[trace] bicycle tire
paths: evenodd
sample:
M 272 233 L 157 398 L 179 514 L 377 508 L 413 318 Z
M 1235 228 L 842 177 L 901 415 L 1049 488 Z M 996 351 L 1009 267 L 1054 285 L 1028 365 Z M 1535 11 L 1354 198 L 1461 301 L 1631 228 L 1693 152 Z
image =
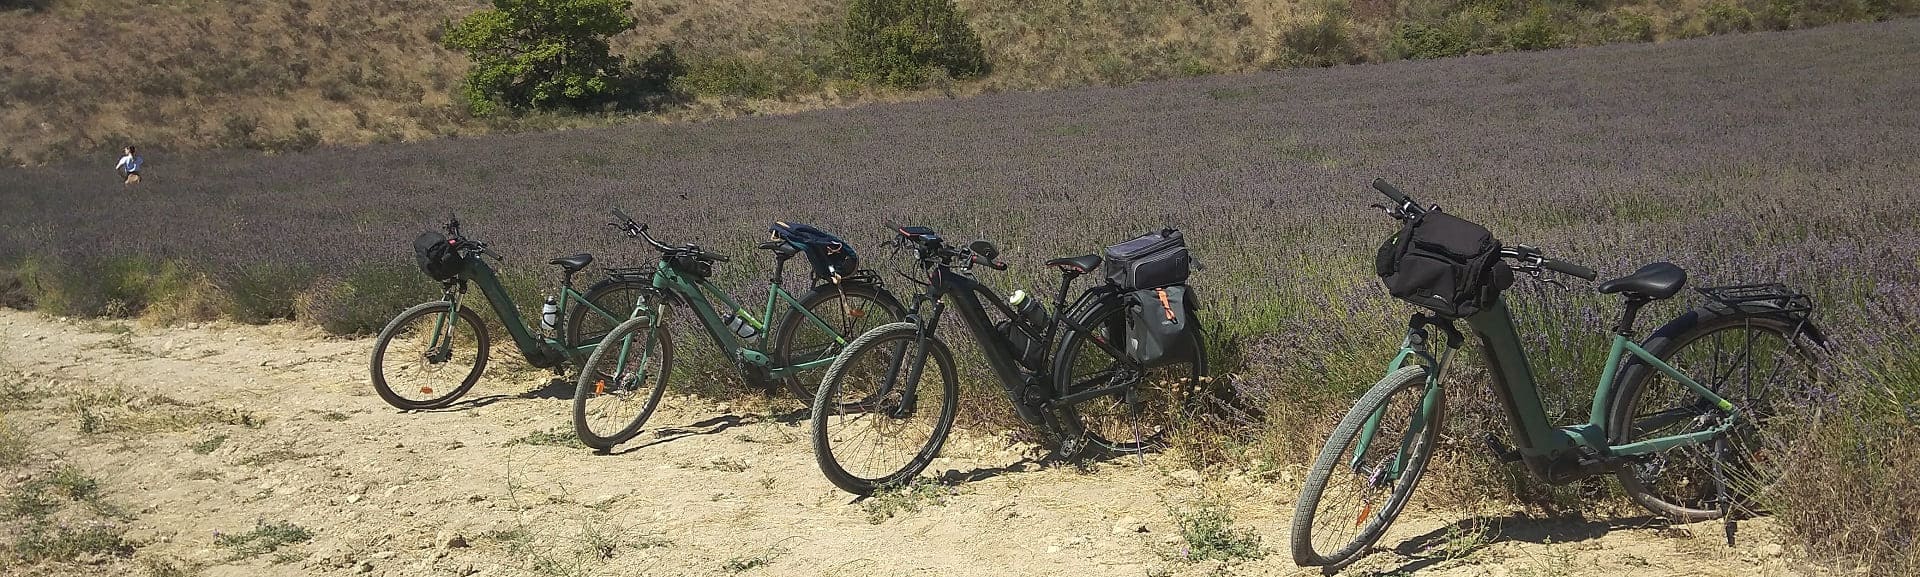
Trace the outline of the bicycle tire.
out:
M 653 294 L 653 286 L 647 281 L 609 278 L 600 280 L 588 288 L 582 295 L 583 300 L 615 315 L 632 313 L 636 301 L 648 298 Z M 591 343 L 596 343 L 620 324 L 630 319 L 608 320 L 586 307 L 572 302 L 565 322 L 564 343 L 569 350 Z M 625 295 L 634 295 L 630 299 Z
M 475 350 L 471 369 L 464 375 L 459 375 L 460 382 L 445 394 L 421 400 L 410 399 L 399 394 L 390 383 L 386 363 L 388 350 L 412 320 L 437 312 L 444 314 L 453 309 L 450 301 L 432 301 L 413 306 L 397 315 L 380 331 L 370 358 L 370 374 L 372 383 L 379 396 L 390 405 L 401 410 L 423 410 L 443 407 L 455 402 L 476 384 L 486 367 L 489 351 L 488 333 L 484 320 L 470 308 L 462 306 L 455 318 L 466 322 L 474 334 Z M 422 392 L 430 395 L 434 393 L 430 386 L 422 386 Z M 447 361 L 434 362 L 429 359 L 429 364 L 439 364 Z
M 856 338 L 829 368 L 814 401 L 811 422 L 812 443 L 817 464 L 831 483 L 842 490 L 858 495 L 870 495 L 880 488 L 904 485 L 923 471 L 937 455 L 949 432 L 957 412 L 958 386 L 951 351 L 936 336 L 927 335 L 925 352 L 926 370 L 939 370 L 940 406 L 925 440 L 900 467 L 880 466 L 878 474 L 850 471 L 841 458 L 852 451 L 835 452 L 836 436 L 849 441 L 866 433 L 849 436 L 835 433 L 859 429 L 863 420 L 869 429 L 893 426 L 905 420 L 887 415 L 883 411 L 900 408 L 892 390 L 881 396 L 860 390 L 860 400 L 851 403 L 841 402 L 849 377 L 864 377 L 868 361 L 882 361 L 886 371 L 897 373 L 912 365 L 911 353 L 920 329 L 913 323 L 901 322 L 878 327 Z M 924 374 L 916 391 L 922 403 L 930 390 L 927 379 L 934 375 Z M 925 415 L 924 403 L 907 418 Z M 903 361 L 889 361 L 884 355 L 899 354 Z M 864 420 L 872 416 L 882 417 L 871 421 Z
M 1061 409 L 1063 418 L 1078 422 L 1092 444 L 1115 454 L 1131 454 L 1163 448 L 1174 429 L 1184 419 L 1194 416 L 1195 410 L 1204 406 L 1196 393 L 1206 393 L 1205 378 L 1209 376 L 1203 330 L 1196 322 L 1191 361 L 1146 370 L 1136 385 L 1143 422 L 1136 433 L 1130 418 L 1123 424 L 1119 419 L 1132 408 L 1126 406 L 1124 392 L 1095 398 Z M 1084 357 L 1095 366 L 1113 358 L 1098 347 L 1089 345 L 1093 333 L 1066 331 L 1054 353 L 1052 372 L 1056 394 L 1062 396 L 1076 392 L 1075 381 L 1082 380 L 1075 364 Z M 1073 317 L 1076 324 L 1098 332 L 1111 323 L 1124 323 L 1125 306 L 1117 302 L 1103 302 L 1087 308 Z M 1096 367 L 1087 380 L 1113 368 L 1109 364 L 1106 368 Z M 1103 409 L 1090 412 L 1086 408 Z
M 1771 315 L 1720 315 L 1702 311 L 1700 318 L 1675 321 L 1694 323 L 1684 330 L 1658 331 L 1642 345 L 1646 351 L 1699 380 L 1685 368 L 1693 365 L 1690 359 L 1674 360 L 1708 337 L 1746 326 L 1771 334 L 1794 349 L 1793 355 L 1810 366 L 1817 366 L 1820 349 L 1795 337 L 1800 321 Z M 1630 499 L 1650 511 L 1678 522 L 1695 522 L 1724 518 L 1717 497 L 1695 494 L 1696 503 L 1681 503 L 1677 494 L 1658 494 L 1667 491 L 1653 487 L 1673 478 L 1665 470 L 1675 459 L 1696 456 L 1707 462 L 1694 464 L 1709 468 L 1719 458 L 1693 454 L 1707 444 L 1678 446 L 1621 469 L 1616 476 Z M 1750 385 L 1744 395 L 1728 390 L 1714 391 L 1759 424 L 1740 428 L 1732 439 L 1738 443 L 1738 486 L 1732 490 L 1731 510 L 1758 513 L 1752 494 L 1765 490 L 1779 471 L 1768 471 L 1763 458 L 1770 434 L 1762 429 L 1776 416 L 1771 399 L 1754 399 Z M 1609 415 L 1610 444 L 1627 444 L 1641 437 L 1636 432 L 1640 401 L 1662 402 L 1646 395 L 1657 383 L 1671 386 L 1657 388 L 1663 393 L 1685 391 L 1681 398 L 1691 397 L 1697 403 L 1660 410 L 1660 419 L 1677 425 L 1683 422 L 1670 420 L 1673 410 L 1694 417 L 1711 412 L 1698 405 L 1699 397 L 1644 362 L 1629 362 L 1622 372 Z M 1713 482 L 1694 477 L 1681 485 L 1717 487 Z M 1677 433 L 1664 427 L 1648 431 L 1653 437 Z M 1710 389 L 1720 389 L 1719 382 L 1701 382 Z M 1651 466 L 1656 471 L 1651 480 L 1642 478 Z M 1778 374 L 1780 359 L 1772 372 Z M 1717 365 L 1710 373 L 1719 373 Z
M 850 316 L 838 306 L 830 306 L 823 311 L 817 309 L 842 298 L 842 294 L 850 300 L 856 298 L 865 300 L 879 306 L 886 316 L 876 324 L 860 322 L 867 319 L 857 317 L 852 323 L 842 323 L 839 336 L 850 341 L 872 328 L 901 320 L 906 314 L 905 309 L 893 295 L 878 284 L 849 284 L 845 285 L 820 285 L 812 288 L 797 299 L 802 308 L 787 307 L 787 312 L 776 326 L 774 360 L 784 366 L 836 357 L 846 348 L 822 344 L 819 351 L 806 350 L 795 352 L 794 340 L 808 328 L 818 329 L 800 310 L 812 311 L 824 321 L 832 324 L 835 318 Z M 796 373 L 783 379 L 786 389 L 809 408 L 816 395 L 819 381 Z M 871 315 L 864 307 L 852 310 Z
M 658 312 L 628 319 L 606 335 L 602 346 L 597 346 L 578 374 L 572 406 L 572 419 L 576 435 L 584 445 L 601 452 L 607 451 L 635 437 L 659 405 L 670 380 L 673 352 L 670 322 L 657 318 Z M 650 386 L 643 381 L 629 389 L 616 380 L 610 393 L 604 376 L 625 374 L 625 370 L 601 371 L 604 362 L 622 365 L 627 361 L 616 356 L 631 350 L 620 345 L 636 337 L 644 339 L 639 333 L 656 329 L 653 350 L 647 350 L 646 340 L 641 341 L 642 358 L 659 360 L 659 369 L 652 374 L 656 377 Z M 615 417 L 614 422 L 626 420 L 626 424 L 611 432 L 596 431 L 589 421 L 589 415 L 595 411 L 589 406 L 596 401 L 612 401 L 616 409 L 634 409 L 631 420 Z M 638 407 L 629 406 L 634 400 L 640 403 Z
M 1438 398 L 1421 441 L 1414 446 L 1405 471 L 1395 482 L 1385 504 L 1376 511 L 1369 497 L 1362 497 L 1360 514 L 1353 523 L 1362 529 L 1343 544 L 1329 552 L 1318 551 L 1314 543 L 1315 521 L 1331 511 L 1319 511 L 1333 472 L 1367 420 L 1404 390 L 1424 391 L 1427 380 L 1426 366 L 1412 365 L 1391 372 L 1369 390 L 1339 422 L 1314 463 L 1295 508 L 1291 532 L 1292 553 L 1295 563 L 1301 566 L 1322 566 L 1333 572 L 1356 560 L 1383 535 L 1404 507 L 1425 471 L 1445 415 L 1444 389 L 1437 389 Z M 1398 435 L 1376 434 L 1373 443 L 1390 440 L 1395 451 L 1404 438 L 1404 433 Z M 1388 410 L 1383 415 L 1380 433 L 1385 433 L 1386 419 L 1391 419 L 1396 411 Z M 1362 487 L 1373 485 L 1375 481 L 1367 480 Z M 1412 395 L 1417 404 L 1421 396 Z

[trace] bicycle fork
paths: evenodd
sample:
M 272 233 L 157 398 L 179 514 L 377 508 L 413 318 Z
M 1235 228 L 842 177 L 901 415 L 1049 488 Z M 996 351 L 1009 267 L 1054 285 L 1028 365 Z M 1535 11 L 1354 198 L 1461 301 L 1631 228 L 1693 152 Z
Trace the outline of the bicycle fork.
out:
M 1429 369 L 1419 405 L 1414 409 L 1409 426 L 1399 443 L 1396 453 L 1391 460 L 1382 462 L 1381 469 L 1370 473 L 1364 470 L 1372 440 L 1377 433 L 1387 410 L 1385 403 L 1375 410 L 1361 428 L 1355 453 L 1348 465 L 1358 474 L 1367 476 L 1371 485 L 1390 485 L 1397 481 L 1407 466 L 1413 440 L 1421 435 L 1438 410 L 1441 397 L 1441 385 L 1451 367 L 1450 362 L 1458 347 L 1449 345 L 1437 360 L 1425 350 L 1424 334 L 1410 335 L 1401 355 L 1394 362 L 1391 369 L 1396 371 L 1409 356 L 1418 356 Z

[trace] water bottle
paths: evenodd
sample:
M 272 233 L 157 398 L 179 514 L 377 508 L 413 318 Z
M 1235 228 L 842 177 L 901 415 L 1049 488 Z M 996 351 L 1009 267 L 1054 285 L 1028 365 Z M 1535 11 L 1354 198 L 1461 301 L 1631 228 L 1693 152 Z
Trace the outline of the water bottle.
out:
M 547 296 L 542 307 L 541 326 L 542 330 L 550 332 L 555 331 L 557 326 L 559 309 L 557 300 L 551 296 Z
M 757 329 L 743 316 L 730 311 L 722 319 L 724 323 L 734 334 L 743 339 L 749 339 L 757 335 Z
M 1032 297 L 1023 290 L 1016 290 L 1007 300 L 1014 311 L 1023 317 L 1030 326 L 1036 329 L 1043 329 L 1049 324 L 1049 315 L 1037 299 Z

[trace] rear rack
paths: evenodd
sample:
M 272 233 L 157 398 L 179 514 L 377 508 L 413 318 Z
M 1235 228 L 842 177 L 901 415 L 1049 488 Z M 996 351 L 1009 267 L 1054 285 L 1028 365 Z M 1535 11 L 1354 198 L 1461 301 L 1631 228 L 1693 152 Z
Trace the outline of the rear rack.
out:
M 645 281 L 651 279 L 655 272 L 655 266 L 647 266 L 629 267 L 621 268 L 609 267 L 605 269 L 606 274 L 612 279 L 621 280 L 640 280 Z
M 1737 308 L 1750 303 L 1763 303 L 1778 311 L 1796 315 L 1805 315 L 1814 311 L 1814 304 L 1809 296 L 1783 284 L 1777 283 L 1733 285 L 1710 287 L 1698 287 L 1697 291 L 1712 300 L 1729 307 Z

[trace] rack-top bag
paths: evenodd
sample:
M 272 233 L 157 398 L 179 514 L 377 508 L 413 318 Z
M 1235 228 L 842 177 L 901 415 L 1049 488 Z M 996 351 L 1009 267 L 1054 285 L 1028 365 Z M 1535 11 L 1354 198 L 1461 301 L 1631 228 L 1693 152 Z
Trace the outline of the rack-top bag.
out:
M 1110 282 L 1127 289 L 1146 289 L 1184 283 L 1190 275 L 1192 260 L 1180 231 L 1169 228 L 1140 236 L 1106 248 L 1104 258 L 1105 275 Z
M 421 269 L 433 279 L 443 281 L 453 279 L 465 270 L 465 263 L 460 253 L 460 247 L 456 239 L 450 239 L 439 233 L 428 231 L 417 236 L 413 244 L 417 261 Z
M 1500 258 L 1500 243 L 1486 228 L 1440 211 L 1436 208 L 1406 222 L 1400 231 L 1383 243 L 1376 256 L 1376 270 L 1392 296 L 1429 309 L 1443 316 L 1457 318 L 1472 315 L 1488 305 L 1514 281 L 1512 271 Z
M 850 276 L 859 269 L 859 259 L 854 248 L 836 236 L 809 225 L 774 222 L 769 229 L 778 238 L 794 244 L 807 254 L 814 278 L 824 280 L 832 280 L 837 276 Z

